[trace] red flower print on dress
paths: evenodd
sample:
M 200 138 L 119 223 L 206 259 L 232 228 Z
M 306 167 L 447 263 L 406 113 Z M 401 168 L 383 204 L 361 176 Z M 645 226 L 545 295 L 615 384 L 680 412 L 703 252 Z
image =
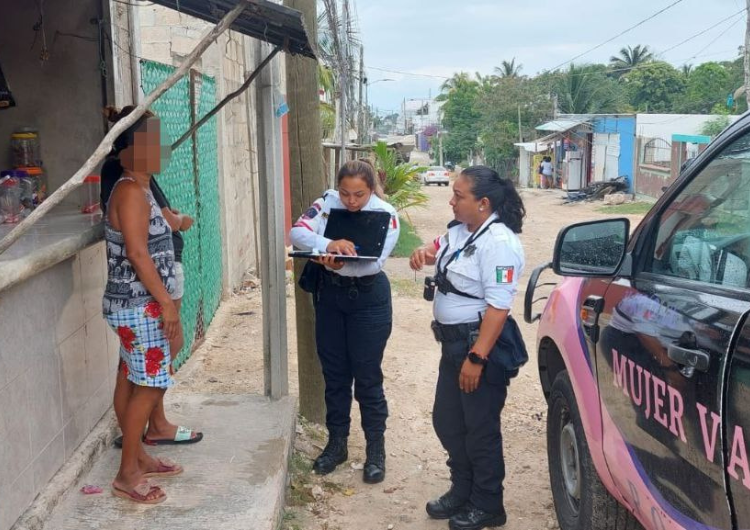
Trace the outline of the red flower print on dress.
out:
M 159 373 L 161 366 L 158 361 L 147 360 L 146 365 L 146 372 L 148 376 L 152 377 L 156 377 Z
M 147 350 L 145 357 L 147 361 L 160 363 L 164 359 L 165 355 L 163 349 L 159 347 L 152 347 Z
M 144 310 L 146 316 L 155 319 L 160 318 L 162 314 L 162 308 L 160 304 L 156 301 L 152 301 L 147 303 L 145 307 L 145 312 Z
M 123 375 L 127 378 L 129 374 L 129 370 L 127 365 L 125 361 L 121 359 L 120 364 L 120 369 L 123 373 Z
M 123 348 L 129 353 L 133 351 L 133 343 L 137 337 L 133 329 L 126 326 L 119 326 L 117 329 L 117 333 L 121 341 Z

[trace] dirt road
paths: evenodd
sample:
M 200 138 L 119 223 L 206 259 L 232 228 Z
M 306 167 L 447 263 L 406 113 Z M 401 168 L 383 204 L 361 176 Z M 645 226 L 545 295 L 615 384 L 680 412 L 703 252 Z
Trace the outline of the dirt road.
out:
M 390 413 L 387 436 L 387 478 L 383 484 L 372 486 L 362 483 L 360 470 L 364 457 L 364 441 L 355 404 L 349 462 L 325 478 L 309 474 L 310 457 L 317 455 L 325 440 L 323 432 L 312 428 L 299 429 L 288 509 L 282 528 L 290 530 L 429 530 L 447 528 L 446 522 L 428 520 L 423 508 L 426 501 L 444 492 L 449 486 L 446 456 L 432 429 L 431 413 L 440 349 L 430 333 L 431 305 L 421 299 L 423 272 L 414 277 L 406 259 L 390 259 L 387 266 L 394 293 L 394 329 L 386 352 L 384 368 Z M 570 223 L 604 216 L 595 210 L 600 204 L 561 205 L 561 193 L 543 190 L 529 190 L 522 193 L 528 212 L 522 236 L 526 254 L 526 268 L 513 311 L 523 331 L 531 359 L 511 385 L 502 421 L 506 459 L 505 504 L 508 515 L 507 530 L 529 530 L 557 528 L 549 486 L 546 452 L 546 405 L 539 383 L 534 349 L 536 326 L 522 323 L 522 302 L 528 275 L 533 267 L 550 259 L 558 229 Z M 251 289 L 224 304 L 204 346 L 187 367 L 182 388 L 198 391 L 237 393 L 262 391 L 260 294 Z M 430 205 L 408 213 L 425 242 L 442 233 L 452 217 L 448 204 L 451 188 L 429 187 Z M 297 392 L 294 329 L 290 333 L 290 383 L 292 394 Z M 293 298 L 289 298 L 290 323 L 293 327 Z

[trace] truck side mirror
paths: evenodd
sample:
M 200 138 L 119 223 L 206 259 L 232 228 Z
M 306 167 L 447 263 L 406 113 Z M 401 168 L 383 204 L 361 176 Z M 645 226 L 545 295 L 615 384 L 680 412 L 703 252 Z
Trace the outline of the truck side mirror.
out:
M 574 224 L 561 230 L 556 242 L 553 260 L 553 269 L 556 274 L 564 276 L 607 277 L 615 275 L 625 258 L 628 241 L 630 222 L 625 218 L 618 218 Z

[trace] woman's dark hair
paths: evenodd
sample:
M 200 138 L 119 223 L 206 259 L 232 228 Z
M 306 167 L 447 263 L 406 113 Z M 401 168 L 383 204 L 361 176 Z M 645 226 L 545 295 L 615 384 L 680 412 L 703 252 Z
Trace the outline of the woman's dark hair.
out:
M 113 144 L 112 155 L 117 156 L 123 150 L 133 144 L 135 133 L 143 124 L 147 119 L 155 117 L 155 114 L 147 109 L 142 116 L 132 125 L 117 137 Z M 105 116 L 110 123 L 116 123 L 130 114 L 137 107 L 129 105 L 119 109 L 113 106 L 106 107 L 103 111 Z
M 146 120 L 156 116 L 153 112 L 146 110 L 143 115 L 134 124 L 119 135 L 113 144 L 112 150 L 109 154 L 102 167 L 101 173 L 100 200 L 102 211 L 106 213 L 106 209 L 110 196 L 115 185 L 122 175 L 123 170 L 118 157 L 120 152 L 133 144 L 135 133 L 143 124 Z M 115 123 L 127 116 L 135 109 L 135 106 L 130 105 L 121 109 L 111 106 L 107 107 L 102 111 L 109 122 Z
M 500 220 L 515 233 L 521 233 L 523 222 L 526 212 L 521 198 L 511 181 L 500 177 L 496 171 L 486 166 L 472 166 L 463 170 L 461 174 L 470 180 L 472 184 L 471 190 L 476 199 L 480 200 L 485 197 L 490 201 L 491 207 L 497 214 Z
M 353 177 L 358 177 L 364 179 L 369 189 L 382 199 L 383 195 L 379 180 L 376 176 L 375 169 L 371 162 L 362 160 L 353 160 L 345 163 L 339 170 L 337 176 L 337 185 L 339 185 L 344 178 Z

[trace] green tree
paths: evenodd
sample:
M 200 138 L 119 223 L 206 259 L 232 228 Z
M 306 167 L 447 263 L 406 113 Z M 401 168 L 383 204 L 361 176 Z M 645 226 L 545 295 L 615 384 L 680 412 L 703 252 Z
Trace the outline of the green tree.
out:
M 729 89 L 731 81 L 729 72 L 720 64 L 715 62 L 710 62 L 697 66 L 688 80 L 686 94 L 682 104 L 679 108 L 680 112 L 708 114 L 718 105 L 723 104 L 726 109 L 727 94 L 734 91 Z
M 555 72 L 554 82 L 554 89 L 558 97 L 559 110 L 563 113 L 572 114 L 620 113 L 625 108 L 623 88 L 617 81 L 607 76 L 607 67 L 603 65 L 587 65 L 577 66 L 572 64 L 565 73 Z
M 470 153 L 476 149 L 478 144 L 478 127 L 480 116 L 476 106 L 480 91 L 480 83 L 472 78 L 466 73 L 462 72 L 453 76 L 443 84 L 441 98 L 445 103 L 442 108 L 442 126 L 448 131 L 444 141 L 444 153 L 449 160 L 460 161 L 466 159 Z
M 486 160 L 489 165 L 494 166 L 502 160 L 518 156 L 514 144 L 519 141 L 519 136 L 531 139 L 536 125 L 551 118 L 553 114 L 553 106 L 548 89 L 544 84 L 525 78 L 506 77 L 498 79 L 495 85 L 481 92 L 477 102 L 477 109 L 481 117 L 479 131 Z M 519 110 L 521 114 L 521 130 L 519 135 Z
M 723 116 L 718 116 L 709 121 L 705 123 L 701 129 L 701 134 L 708 136 L 715 137 L 727 127 L 730 123 L 730 118 L 725 115 Z
M 495 67 L 494 70 L 497 75 L 501 78 L 515 78 L 519 77 L 522 69 L 522 64 L 516 64 L 515 56 L 510 62 L 503 60 L 500 67 Z
M 673 111 L 676 103 L 685 93 L 685 81 L 682 73 L 666 62 L 653 62 L 631 72 L 622 78 L 631 104 L 634 109 L 645 112 L 668 113 Z
M 653 60 L 653 55 L 648 46 L 637 45 L 634 47 L 629 46 L 621 48 L 619 54 L 610 58 L 610 67 L 615 70 L 625 70 L 619 74 L 625 74 L 628 70 L 649 62 Z

